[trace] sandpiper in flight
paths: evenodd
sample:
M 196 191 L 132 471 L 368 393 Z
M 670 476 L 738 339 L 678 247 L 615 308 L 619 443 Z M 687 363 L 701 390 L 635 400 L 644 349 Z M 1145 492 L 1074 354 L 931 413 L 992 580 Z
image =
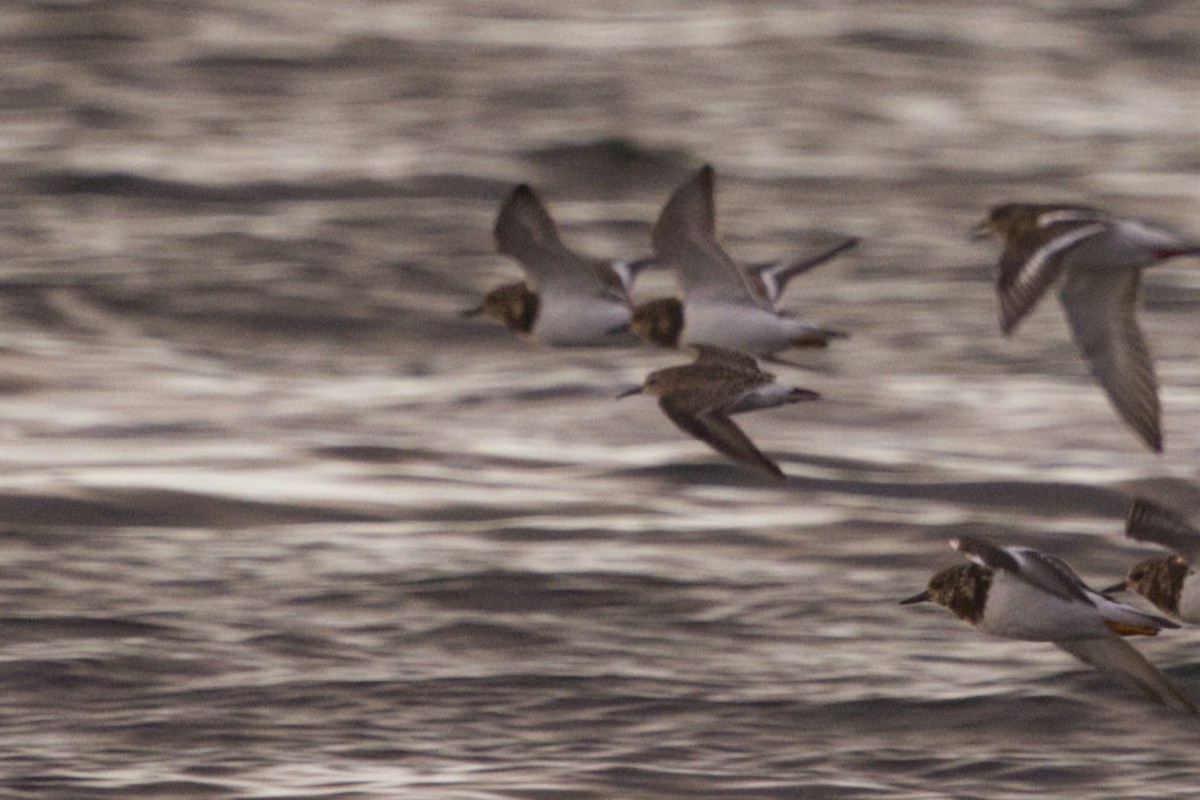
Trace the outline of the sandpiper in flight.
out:
M 793 346 L 825 346 L 832 337 L 844 335 L 811 324 L 777 310 L 773 305 L 789 280 L 858 243 L 850 238 L 814 257 L 780 267 L 744 271 L 736 266 L 714 237 L 713 168 L 707 164 L 673 193 L 661 212 L 652 233 L 656 262 L 675 267 L 684 295 L 682 302 L 673 298 L 654 300 L 636 307 L 629 325 L 642 337 L 655 344 L 670 347 L 704 343 L 734 349 L 760 356 L 768 356 Z
M 685 432 L 708 444 L 717 451 L 735 460 L 761 469 L 780 479 L 786 477 L 778 465 L 762 453 L 747 436 L 729 417 L 734 414 L 790 403 L 819 399 L 818 393 L 778 383 L 774 375 L 759 368 L 754 358 L 745 354 L 707 345 L 693 345 L 699 356 L 691 363 L 659 370 L 650 374 L 643 385 L 622 393 L 620 397 L 643 393 L 657 397 L 662 410 L 672 422 Z
M 1155 543 L 1172 550 L 1172 554 L 1143 560 L 1130 567 L 1125 580 L 1109 588 L 1105 592 L 1115 592 L 1128 589 L 1144 597 L 1161 610 L 1187 623 L 1200 624 L 1200 579 L 1195 578 L 1192 566 L 1200 556 L 1200 532 L 1180 514 L 1142 498 L 1136 498 L 1132 506 L 1126 524 L 1126 534 L 1132 539 Z
M 501 207 L 494 228 L 498 251 L 517 260 L 527 274 L 526 281 L 507 284 L 489 292 L 480 306 L 464 313 L 469 317 L 485 312 L 520 335 L 554 345 L 593 345 L 611 343 L 610 329 L 628 323 L 631 307 L 628 291 L 637 273 L 649 260 L 626 262 L 601 260 L 578 254 L 565 246 L 559 237 L 554 222 L 529 186 L 522 184 L 514 190 Z
M 985 633 L 1016 639 L 1051 642 L 1065 651 L 1165 705 L 1194 714 L 1196 710 L 1192 703 L 1158 670 L 1121 637 L 1132 635 L 1156 635 L 1162 628 L 1177 628 L 1177 624 L 1115 601 L 1089 588 L 1063 560 L 1025 547 L 998 547 L 978 538 L 964 537 L 951 540 L 951 546 L 963 554 L 970 563 L 949 567 L 932 576 L 926 590 L 901 602 L 905 604 L 934 601 Z
M 1076 343 L 1119 414 L 1156 453 L 1162 450 L 1159 401 L 1153 361 L 1136 320 L 1142 269 L 1179 255 L 1200 255 L 1200 243 L 1189 241 L 1162 227 L 1137 220 L 1112 216 L 1097 209 L 1083 206 L 1011 203 L 994 207 L 974 232 L 979 235 L 994 235 L 1004 240 L 1005 248 L 998 265 L 997 276 L 1001 330 L 1008 336 L 1051 285 L 1061 282 L 1058 294 Z

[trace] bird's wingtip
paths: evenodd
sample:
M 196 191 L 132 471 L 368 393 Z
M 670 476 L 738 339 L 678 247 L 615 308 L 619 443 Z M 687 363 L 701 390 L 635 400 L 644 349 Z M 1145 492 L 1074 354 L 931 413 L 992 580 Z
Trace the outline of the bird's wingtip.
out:
M 615 399 L 621 399 L 642 393 L 644 386 L 638 385 L 623 390 L 615 396 Z

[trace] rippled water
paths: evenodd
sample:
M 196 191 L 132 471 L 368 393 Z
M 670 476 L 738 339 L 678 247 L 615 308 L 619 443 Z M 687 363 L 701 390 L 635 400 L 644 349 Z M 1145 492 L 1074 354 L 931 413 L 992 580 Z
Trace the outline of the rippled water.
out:
M 9 797 L 850 798 L 1193 797 L 1200 780 L 1197 725 L 1127 694 L 1048 645 L 985 638 L 935 608 L 896 605 L 955 557 L 944 540 L 964 531 L 1059 553 L 1092 582 L 1112 582 L 1140 552 L 1120 537 L 1128 495 L 1137 490 L 1196 513 L 1200 443 L 1200 273 L 1185 261 L 1152 272 L 1143 323 L 1159 361 L 1168 453 L 1152 456 L 1118 421 L 1077 356 L 1052 301 L 1007 341 L 998 334 L 988 272 L 996 250 L 964 236 L 990 204 L 1011 198 L 1086 201 L 1199 232 L 1200 17 L 1188 2 L 688 2 L 565 7 L 555 2 L 47 1 L 3 5 L 0 171 L 0 311 L 0 533 L 0 783 Z M 719 228 L 731 252 L 746 261 L 802 252 L 838 233 L 864 237 L 860 249 L 796 282 L 785 305 L 853 337 L 783 373 L 827 400 L 743 417 L 745 428 L 789 473 L 787 485 L 769 484 L 677 432 L 647 398 L 613 401 L 616 393 L 679 357 L 635 346 L 554 352 L 458 314 L 518 270 L 492 252 L 491 217 L 514 182 L 532 182 L 577 248 L 630 257 L 646 251 L 649 224 L 672 186 L 704 160 L 717 167 Z M 1200 698 L 1195 633 L 1185 630 L 1137 644 L 1194 698 Z M 670 290 L 668 277 L 650 274 L 639 295 Z

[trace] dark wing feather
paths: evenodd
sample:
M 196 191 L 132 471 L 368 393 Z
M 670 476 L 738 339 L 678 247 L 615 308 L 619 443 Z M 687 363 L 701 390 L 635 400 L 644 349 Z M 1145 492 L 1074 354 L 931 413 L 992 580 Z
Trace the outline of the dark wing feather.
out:
M 962 536 L 950 540 L 951 546 L 970 560 L 995 570 L 1000 569 L 1015 573 L 1020 570 L 1019 562 L 1011 553 L 984 540 L 974 537 Z
M 677 427 L 710 446 L 718 452 L 738 462 L 757 467 L 780 479 L 786 477 L 778 465 L 762 453 L 742 430 L 728 417 L 717 411 L 696 411 L 672 396 L 666 396 L 660 399 L 660 405 L 666 415 Z
M 789 262 L 772 262 L 750 266 L 744 272 L 752 292 L 762 305 L 773 308 L 791 280 L 828 261 L 842 252 L 854 247 L 860 242 L 857 237 L 848 237 L 837 244 L 813 256 Z
M 720 365 L 747 372 L 760 373 L 765 378 L 769 378 L 771 374 L 761 371 L 755 358 L 740 351 L 704 344 L 695 344 L 690 347 L 698 352 L 693 365 Z
M 1073 569 L 1062 559 L 1056 556 L 1027 548 L 1015 548 L 1026 560 L 1023 565 L 1031 576 L 1036 576 L 1036 584 L 1048 589 L 1050 585 L 1060 586 L 1068 590 L 1073 597 L 1095 605 L 1089 594 L 1094 592 Z
M 705 298 L 756 305 L 744 275 L 715 240 L 715 216 L 713 196 L 713 170 L 707 165 L 676 190 L 663 208 L 652 230 L 652 240 L 657 260 L 668 263 L 676 270 L 685 298 Z
M 548 287 L 562 287 L 574 292 L 609 291 L 596 260 L 577 254 L 566 247 L 559 238 L 555 224 L 539 199 L 529 186 L 522 184 L 513 191 L 503 204 L 494 225 L 494 234 L 498 251 L 519 262 L 536 289 L 543 290 Z
M 662 240 L 664 236 L 671 237 L 685 234 L 715 237 L 714 171 L 711 165 L 706 164 L 687 181 L 678 187 L 661 210 L 658 220 L 652 231 L 652 241 L 656 249 L 670 242 Z
M 1101 221 L 1052 226 L 1046 229 L 1036 228 L 1015 236 L 1009 240 L 999 264 L 997 287 L 1001 311 L 1001 329 L 1006 335 L 1011 333 L 1046 291 L 1062 273 L 1064 262 L 1071 249 L 1083 241 L 1104 231 L 1107 225 Z
M 1075 600 L 1094 605 L 1087 593 L 1088 589 L 1082 580 L 1063 560 L 1032 549 L 1019 547 L 1001 548 L 983 540 L 972 537 L 961 537 L 951 541 L 952 546 L 969 559 L 995 570 L 1003 570 L 1026 582 L 1063 599 Z

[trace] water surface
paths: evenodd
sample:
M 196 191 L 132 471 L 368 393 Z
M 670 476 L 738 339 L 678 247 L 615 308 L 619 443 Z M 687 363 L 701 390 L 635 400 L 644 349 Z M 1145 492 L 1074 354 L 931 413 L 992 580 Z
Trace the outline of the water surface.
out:
M 612 3 L 585 10 L 548 2 L 346 3 L 97 0 L 11 4 L 0 10 L 7 81 L 0 95 L 4 332 L 0 341 L 0 687 L 2 784 L 8 797 L 849 798 L 1192 797 L 1200 779 L 1196 724 L 1125 693 L 1049 645 L 986 639 L 935 608 L 896 605 L 956 557 L 944 540 L 967 533 L 1053 551 L 1102 586 L 1145 552 L 1120 537 L 1129 494 L 1141 491 L 1199 515 L 1200 375 L 1195 366 L 1200 281 L 1193 262 L 1164 266 L 1149 275 L 1143 324 L 1158 359 L 1168 453 L 1154 457 L 1121 425 L 1079 360 L 1054 301 L 1045 302 L 1010 340 L 999 335 L 989 277 L 997 248 L 965 237 L 990 204 L 1013 198 L 1088 202 L 1199 232 L 1195 145 L 1200 19 L 1187 3 L 758 2 Z M 515 182 L 535 185 L 573 246 L 606 256 L 645 253 L 650 222 L 673 186 L 704 161 L 716 164 L 721 239 L 740 261 L 804 253 L 846 233 L 865 244 L 796 282 L 784 305 L 853 337 L 780 372 L 827 400 L 743 417 L 745 428 L 789 473 L 786 485 L 767 483 L 676 431 L 648 399 L 612 397 L 678 357 L 619 341 L 610 348 L 555 352 L 458 313 L 519 271 L 492 251 L 491 218 Z M 1136 643 L 1194 698 L 1200 695 L 1192 631 Z M 669 276 L 650 274 L 639 296 L 671 291 Z

